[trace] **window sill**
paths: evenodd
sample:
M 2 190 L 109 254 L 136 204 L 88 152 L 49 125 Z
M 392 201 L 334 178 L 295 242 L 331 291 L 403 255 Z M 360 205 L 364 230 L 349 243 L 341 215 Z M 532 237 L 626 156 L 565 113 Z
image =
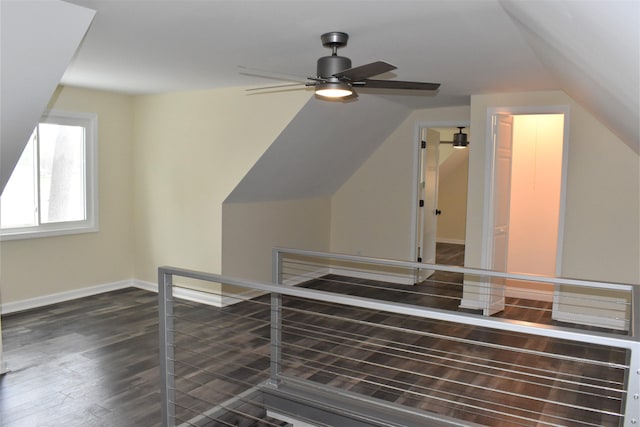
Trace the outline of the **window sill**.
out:
M 14 231 L 5 230 L 0 235 L 0 241 L 5 241 L 29 239 L 50 237 L 89 233 L 98 232 L 100 228 L 96 225 L 89 226 L 84 224 L 81 226 L 70 226 L 66 225 L 63 227 L 51 227 L 45 229 L 41 228 L 37 230 L 28 230 L 22 229 Z

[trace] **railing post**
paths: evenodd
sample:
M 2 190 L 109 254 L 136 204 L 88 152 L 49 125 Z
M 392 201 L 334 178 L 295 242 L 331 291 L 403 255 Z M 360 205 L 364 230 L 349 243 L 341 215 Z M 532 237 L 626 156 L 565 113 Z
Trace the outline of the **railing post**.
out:
M 631 290 L 631 308 L 630 312 L 631 316 L 631 325 L 630 323 L 631 336 L 640 342 L 640 285 L 634 285 Z
M 162 427 L 173 427 L 175 424 L 175 389 L 174 362 L 173 305 L 172 275 L 160 268 L 158 273 L 159 317 L 160 366 L 161 394 L 161 405 Z
M 630 329 L 632 338 L 635 342 L 634 346 L 631 350 L 631 359 L 629 365 L 629 374 L 626 380 L 627 386 L 627 394 L 625 408 L 625 426 L 636 426 L 640 425 L 640 285 L 633 285 L 631 292 L 631 320 Z
M 628 378 L 625 379 L 627 386 L 624 413 L 624 427 L 639 426 L 640 424 L 640 342 L 636 337 L 636 342 L 631 349 L 631 358 L 629 365 Z
M 281 325 L 282 321 L 282 295 L 278 293 L 271 293 L 271 349 L 270 378 L 269 383 L 276 387 L 280 382 L 281 351 L 282 333 Z M 280 251 L 274 247 L 272 254 L 272 282 L 275 284 L 281 284 L 281 274 L 282 260 Z

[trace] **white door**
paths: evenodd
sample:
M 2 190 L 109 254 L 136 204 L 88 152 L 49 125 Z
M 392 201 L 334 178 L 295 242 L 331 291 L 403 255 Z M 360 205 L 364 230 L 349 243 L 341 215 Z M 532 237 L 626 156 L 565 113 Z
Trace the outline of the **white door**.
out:
M 420 171 L 418 202 L 418 261 L 424 263 L 435 264 L 436 258 L 437 206 L 437 196 L 438 180 L 440 133 L 432 129 L 422 129 L 421 135 L 422 141 Z M 416 282 L 420 282 L 432 275 L 434 270 L 420 269 L 417 274 Z
M 494 153 L 493 200 L 493 219 L 491 261 L 491 270 L 507 272 L 507 263 L 509 232 L 509 220 L 511 185 L 511 170 L 513 127 L 513 117 L 509 115 L 495 115 L 493 123 Z M 504 292 L 505 286 L 504 279 L 492 278 L 486 290 L 484 314 L 491 315 L 504 309 Z

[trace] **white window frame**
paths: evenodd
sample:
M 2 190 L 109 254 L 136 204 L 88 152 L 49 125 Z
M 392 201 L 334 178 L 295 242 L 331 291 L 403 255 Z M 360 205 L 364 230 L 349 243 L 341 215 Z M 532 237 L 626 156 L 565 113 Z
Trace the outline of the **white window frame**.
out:
M 43 115 L 39 123 L 50 123 L 64 125 L 81 126 L 85 128 L 85 189 L 86 219 L 81 221 L 73 221 L 42 224 L 35 226 L 0 229 L 0 241 L 47 237 L 74 234 L 86 233 L 99 231 L 98 210 L 98 123 L 97 114 L 91 113 L 72 112 L 59 110 L 48 110 Z

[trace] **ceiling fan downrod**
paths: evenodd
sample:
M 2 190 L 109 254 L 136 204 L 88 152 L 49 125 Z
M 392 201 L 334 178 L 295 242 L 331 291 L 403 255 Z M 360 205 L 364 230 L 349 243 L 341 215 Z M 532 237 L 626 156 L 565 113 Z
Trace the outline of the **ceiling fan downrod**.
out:
M 346 46 L 349 38 L 348 34 L 341 32 L 329 32 L 322 35 L 321 39 L 323 46 L 332 49 L 332 55 L 319 58 L 317 62 L 317 77 L 325 78 L 329 81 L 333 80 L 331 76 L 340 72 L 351 68 L 352 64 L 349 58 L 337 55 L 337 50 L 342 47 Z

